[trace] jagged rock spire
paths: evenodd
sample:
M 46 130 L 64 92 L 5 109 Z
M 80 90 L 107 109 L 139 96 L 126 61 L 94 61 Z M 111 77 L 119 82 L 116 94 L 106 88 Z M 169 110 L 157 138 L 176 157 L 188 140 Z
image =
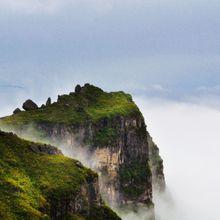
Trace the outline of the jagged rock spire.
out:
M 51 98 L 49 97 L 46 102 L 46 106 L 52 105 L 51 104 Z

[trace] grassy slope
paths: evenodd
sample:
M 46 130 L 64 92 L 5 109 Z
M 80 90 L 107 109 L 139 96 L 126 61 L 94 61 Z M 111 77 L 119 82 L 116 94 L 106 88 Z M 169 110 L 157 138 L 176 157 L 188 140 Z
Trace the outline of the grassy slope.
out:
M 0 132 L 0 219 L 8 220 L 15 219 L 49 219 L 50 206 L 49 199 L 51 197 L 59 199 L 67 196 L 76 193 L 87 178 L 92 178 L 97 175 L 89 169 L 81 167 L 78 167 L 75 160 L 67 158 L 61 155 L 56 155 L 38 154 L 31 151 L 30 146 L 32 143 L 18 138 L 18 137 L 12 134 Z M 94 207 L 93 216 L 99 209 L 99 218 L 93 218 L 96 219 L 118 219 L 112 211 L 106 207 Z M 70 219 L 85 219 L 81 216 L 75 216 Z
M 88 85 L 83 87 L 82 91 L 79 93 L 70 93 L 70 95 L 64 95 L 60 96 L 59 100 L 51 105 L 50 106 L 42 107 L 36 110 L 28 111 L 23 111 L 17 114 L 3 118 L 1 122 L 6 125 L 16 125 L 32 123 L 37 122 L 58 123 L 75 124 L 84 123 L 88 120 L 96 121 L 102 118 L 107 117 L 107 118 L 112 117 L 116 115 L 128 115 L 134 113 L 139 112 L 138 108 L 132 100 L 131 96 L 122 92 L 117 92 L 107 93 L 96 87 L 91 85 Z

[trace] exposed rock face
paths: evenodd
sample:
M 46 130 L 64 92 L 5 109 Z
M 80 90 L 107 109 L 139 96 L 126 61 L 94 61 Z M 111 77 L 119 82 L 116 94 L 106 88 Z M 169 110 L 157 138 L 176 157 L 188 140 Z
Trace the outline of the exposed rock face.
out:
M 12 112 L 15 114 L 19 113 L 20 112 L 22 111 L 18 108 L 17 108 Z
M 150 167 L 148 166 L 149 158 L 148 142 L 146 129 L 143 117 L 140 115 L 135 115 L 132 117 L 117 117 L 110 120 L 104 119 L 95 124 L 89 122 L 84 126 L 74 126 L 43 124 L 39 124 L 39 129 L 45 131 L 52 140 L 57 142 L 61 140 L 69 147 L 78 145 L 82 147 L 88 144 L 88 150 L 91 152 L 93 160 L 97 161 L 94 169 L 101 174 L 101 191 L 106 193 L 105 198 L 109 203 L 126 204 L 136 204 L 140 203 L 150 205 L 152 204 L 152 187 L 151 182 L 152 180 Z M 103 131 L 107 133 L 111 131 L 113 134 L 109 135 L 105 141 L 105 137 L 100 143 L 100 137 Z
M 163 161 L 159 153 L 159 149 L 155 143 L 153 142 L 152 137 L 151 137 L 148 132 L 148 140 L 149 152 L 150 164 L 152 175 L 152 183 L 154 190 L 156 190 L 160 192 L 162 192 L 165 190 L 166 186 L 163 169 Z
M 75 92 L 78 93 L 81 91 L 81 86 L 79 85 L 78 84 L 75 88 Z
M 163 161 L 159 153 L 159 149 L 155 143 L 153 142 L 152 137 L 151 137 L 148 132 L 148 140 L 149 152 L 150 164 L 152 175 L 152 182 L 154 190 L 156 190 L 160 192 L 162 192 L 164 191 L 166 186 L 165 181 L 163 169 Z
M 57 148 L 50 145 L 42 144 L 32 144 L 30 147 L 31 150 L 36 153 L 48 154 L 53 155 L 63 155 L 61 151 L 57 149 Z
M 46 102 L 46 106 L 52 105 L 51 104 L 51 98 L 49 97 Z
M 92 178 L 87 180 L 81 185 L 80 189 L 77 194 L 73 193 L 74 194 L 70 194 L 65 197 L 57 199 L 56 197 L 51 196 L 50 201 L 51 199 L 51 211 L 50 215 L 52 219 L 64 219 L 69 215 L 79 214 L 80 215 L 89 217 L 92 213 L 92 208 L 95 207 L 100 207 L 104 205 L 100 195 L 99 190 L 98 177 L 93 178 L 92 176 Z
M 23 109 L 27 111 L 32 110 L 38 109 L 38 108 L 37 104 L 32 101 L 32 100 L 29 99 L 24 102 L 22 108 L 23 106 Z
M 98 177 L 96 176 L 97 177 L 88 178 L 85 183 L 81 185 L 79 192 L 76 194 L 68 195 L 66 198 L 58 199 L 51 197 L 51 211 L 50 215 L 52 219 L 57 220 L 62 219 L 66 219 L 67 216 L 72 217 L 72 214 L 75 218 L 72 219 L 79 219 L 74 216 L 74 215 L 86 217 L 86 219 L 95 220 L 121 220 L 121 218 L 116 215 L 111 209 L 106 206 L 105 206 L 100 194 L 99 190 L 99 186 Z

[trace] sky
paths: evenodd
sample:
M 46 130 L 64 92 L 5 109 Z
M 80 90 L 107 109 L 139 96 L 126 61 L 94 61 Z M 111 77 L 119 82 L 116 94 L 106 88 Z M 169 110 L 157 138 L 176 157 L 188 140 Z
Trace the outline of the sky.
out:
M 136 95 L 154 96 L 164 97 L 170 99 L 189 101 L 197 99 L 208 101 L 212 104 L 216 104 L 213 100 L 220 95 L 220 58 L 219 54 L 220 44 L 219 40 L 220 36 L 220 2 L 216 0 L 188 0 L 184 1 L 174 0 L 118 0 L 44 0 L 22 0 L 18 1 L 8 0 L 0 0 L 0 104 L 13 103 L 13 107 L 19 106 L 18 99 L 24 100 L 30 97 L 38 103 L 43 103 L 48 96 L 56 99 L 57 93 L 67 92 L 74 89 L 74 84 L 89 82 L 102 87 L 106 90 L 124 90 Z
M 164 220 L 182 220 L 207 219 L 214 220 L 220 219 L 220 214 L 217 207 L 220 190 L 218 186 L 220 182 L 216 169 L 220 164 L 217 158 L 220 152 L 218 148 L 219 144 L 220 92 L 220 2 L 216 0 L 125 0 L 21 0 L 17 1 L 9 0 L 0 0 L 0 116 L 10 115 L 16 107 L 21 107 L 23 102 L 30 97 L 39 105 L 45 102 L 49 95 L 54 102 L 59 94 L 68 93 L 74 90 L 75 84 L 83 84 L 87 82 L 102 87 L 105 91 L 121 90 L 131 93 L 143 112 L 149 129 L 160 149 L 164 161 L 166 178 L 170 195 L 174 199 L 175 207 L 173 213 L 169 213 L 167 198 L 158 200 L 158 215 Z M 187 210 L 187 216 L 183 215 Z

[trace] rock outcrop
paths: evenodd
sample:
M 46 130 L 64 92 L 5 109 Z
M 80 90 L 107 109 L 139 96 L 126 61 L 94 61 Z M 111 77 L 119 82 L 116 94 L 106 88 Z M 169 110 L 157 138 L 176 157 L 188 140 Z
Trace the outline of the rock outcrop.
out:
M 98 175 L 92 171 L 80 165 L 78 161 L 64 157 L 60 151 L 56 148 L 48 145 L 42 145 L 30 142 L 20 139 L 15 135 L 11 133 L 0 132 L 0 219 L 51 219 L 55 220 L 64 219 L 80 219 L 103 220 L 120 220 L 120 218 L 109 208 L 104 204 L 99 191 Z
M 79 85 L 78 84 L 75 88 L 75 92 L 78 93 L 81 91 L 81 86 Z
M 51 104 L 51 98 L 49 97 L 46 102 L 46 106 L 52 105 Z
M 60 149 L 59 151 L 57 148 L 50 145 L 42 144 L 33 143 L 30 147 L 31 150 L 36 153 L 41 154 L 56 155 L 63 155 Z
M 32 100 L 29 99 L 24 102 L 22 108 L 23 106 L 23 109 L 27 111 L 32 110 L 38 109 L 38 108 L 37 104 L 32 101 Z
M 149 163 L 151 168 L 152 176 L 152 185 L 155 191 L 161 192 L 165 191 L 165 187 L 166 187 L 164 174 L 163 169 L 163 161 L 159 153 L 159 149 L 155 143 L 153 142 L 152 138 L 148 132 L 148 137 L 149 155 L 149 159 L 150 157 Z
M 17 114 L 18 113 L 22 111 L 18 108 L 16 108 L 13 112 L 13 114 Z

